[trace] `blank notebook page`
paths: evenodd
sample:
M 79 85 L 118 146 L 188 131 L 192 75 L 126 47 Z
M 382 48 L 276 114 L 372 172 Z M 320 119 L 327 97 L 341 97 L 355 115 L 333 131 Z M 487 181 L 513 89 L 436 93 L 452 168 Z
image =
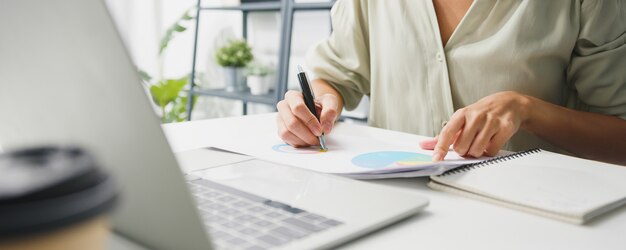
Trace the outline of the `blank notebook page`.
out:
M 592 217 L 626 201 L 626 167 L 586 160 L 544 151 L 535 151 L 525 155 L 477 166 L 473 169 L 432 177 L 435 181 L 477 194 L 516 204 L 540 209 L 574 217 Z

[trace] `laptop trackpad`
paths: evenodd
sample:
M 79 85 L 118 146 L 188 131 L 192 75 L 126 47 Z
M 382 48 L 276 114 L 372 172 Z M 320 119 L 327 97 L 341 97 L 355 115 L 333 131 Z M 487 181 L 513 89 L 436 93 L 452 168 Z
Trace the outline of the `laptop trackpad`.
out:
M 214 168 L 196 171 L 189 173 L 233 188 L 309 211 L 333 218 L 342 218 L 346 222 L 353 220 L 374 219 L 379 216 L 384 217 L 396 213 L 418 212 L 429 203 L 425 198 L 396 189 L 362 182 L 345 178 L 282 165 L 257 159 L 250 160 Z
M 319 201 L 320 197 L 326 197 L 335 189 L 345 185 L 345 181 L 354 182 L 337 177 L 277 164 L 256 159 L 250 160 L 218 167 L 192 172 L 190 174 L 247 192 L 270 199 L 280 201 L 291 205 L 302 206 L 315 205 L 320 208 Z

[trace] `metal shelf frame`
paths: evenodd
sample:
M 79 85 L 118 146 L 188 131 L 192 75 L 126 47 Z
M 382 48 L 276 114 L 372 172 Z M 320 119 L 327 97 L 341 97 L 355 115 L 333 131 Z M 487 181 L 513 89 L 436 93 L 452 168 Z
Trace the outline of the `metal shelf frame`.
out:
M 192 68 L 190 76 L 190 85 L 188 93 L 187 120 L 191 120 L 191 116 L 194 106 L 192 99 L 195 96 L 213 96 L 243 101 L 243 114 L 247 115 L 247 106 L 248 102 L 259 103 L 271 105 L 275 105 L 282 98 L 288 87 L 288 76 L 292 37 L 294 12 L 299 11 L 309 11 L 330 10 L 336 1 L 313 3 L 295 3 L 294 0 L 287 0 L 263 2 L 245 3 L 235 6 L 203 7 L 200 0 L 197 0 L 195 24 L 192 63 Z M 280 11 L 281 15 L 281 29 L 280 38 L 279 59 L 277 75 L 278 76 L 275 91 L 267 95 L 253 95 L 248 92 L 230 92 L 220 89 L 197 89 L 195 78 L 196 70 L 198 38 L 199 22 L 201 14 L 206 11 L 242 11 L 242 30 L 243 38 L 247 40 L 248 22 L 248 14 L 252 12 L 275 11 Z

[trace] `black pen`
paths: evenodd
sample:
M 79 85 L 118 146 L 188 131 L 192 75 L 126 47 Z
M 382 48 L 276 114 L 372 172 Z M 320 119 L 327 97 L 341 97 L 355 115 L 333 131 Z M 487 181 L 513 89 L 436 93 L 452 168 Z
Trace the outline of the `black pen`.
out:
M 305 104 L 311 113 L 316 117 L 319 122 L 320 118 L 317 114 L 315 105 L 314 100 L 315 99 L 313 91 L 308 81 L 306 74 L 300 65 L 297 66 L 298 72 L 298 78 L 302 91 L 304 99 Z M 320 149 L 324 152 L 328 150 L 325 143 L 324 132 L 319 136 Z

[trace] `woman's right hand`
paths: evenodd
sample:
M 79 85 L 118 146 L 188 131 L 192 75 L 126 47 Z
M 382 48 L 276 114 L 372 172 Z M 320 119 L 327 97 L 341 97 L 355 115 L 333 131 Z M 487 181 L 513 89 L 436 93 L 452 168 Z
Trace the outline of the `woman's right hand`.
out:
M 319 121 L 309 110 L 306 106 L 301 92 L 290 90 L 285 94 L 285 98 L 277 104 L 278 113 L 277 118 L 277 122 L 278 134 L 281 139 L 293 147 L 305 147 L 315 145 L 319 145 L 319 137 L 322 133 L 329 134 L 339 114 L 339 101 L 336 95 L 328 93 L 323 94 L 315 98 L 316 109 L 320 117 Z

